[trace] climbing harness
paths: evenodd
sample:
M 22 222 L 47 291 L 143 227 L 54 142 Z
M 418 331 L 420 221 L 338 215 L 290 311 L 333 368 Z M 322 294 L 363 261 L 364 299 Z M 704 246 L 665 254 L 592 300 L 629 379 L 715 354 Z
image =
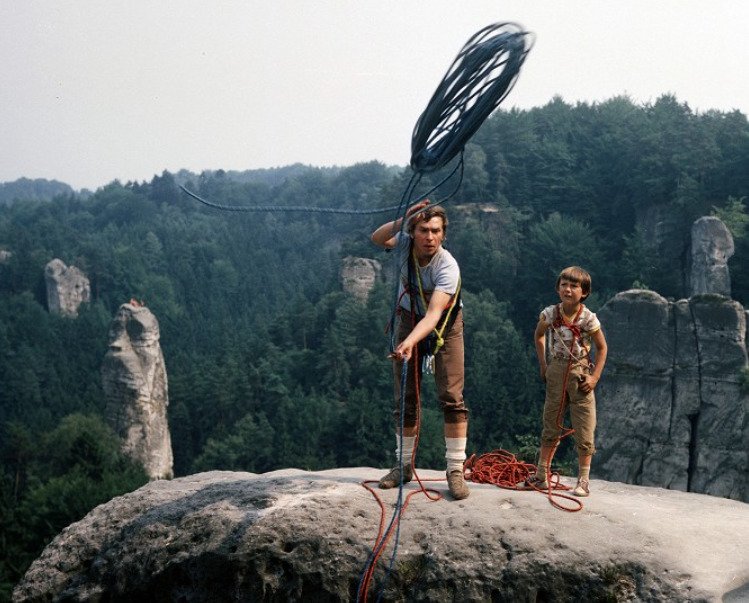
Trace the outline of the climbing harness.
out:
M 443 335 L 453 326 L 457 314 L 454 310 L 459 304 L 461 288 L 461 280 L 459 277 L 456 290 L 452 297 L 451 303 L 444 310 L 439 322 L 430 335 L 420 342 L 419 349 L 422 355 L 422 372 L 428 374 L 434 374 L 434 360 L 436 355 L 445 343 Z M 408 275 L 408 289 L 411 300 L 411 310 L 414 314 L 420 300 L 423 317 L 426 313 L 428 304 L 424 293 L 419 265 L 413 244 L 409 247 L 411 248 Z M 412 280 L 416 281 L 419 298 L 416 300 Z
M 585 307 L 582 303 L 575 316 L 571 322 L 566 322 L 560 303 L 555 308 L 555 316 L 550 328 L 556 335 L 561 344 L 565 348 L 566 356 L 576 363 L 587 362 L 587 366 L 590 371 L 594 368 L 594 364 L 590 357 L 590 349 L 585 343 L 581 332 L 577 322 Z M 563 327 L 567 328 L 572 335 L 572 344 L 568 348 L 560 329 Z M 576 345 L 578 350 L 578 354 L 575 353 Z

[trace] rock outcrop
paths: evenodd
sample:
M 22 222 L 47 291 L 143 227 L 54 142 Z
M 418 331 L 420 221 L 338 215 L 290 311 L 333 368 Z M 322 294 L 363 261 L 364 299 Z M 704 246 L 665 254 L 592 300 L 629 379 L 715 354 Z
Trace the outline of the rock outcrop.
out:
M 632 290 L 616 294 L 598 313 L 608 341 L 609 355 L 604 375 L 597 389 L 598 424 L 596 437 L 598 450 L 593 466 L 594 476 L 625 482 L 714 495 L 749 501 L 749 397 L 746 392 L 747 353 L 745 343 L 746 313 L 739 303 L 723 296 L 705 295 L 672 302 L 651 291 Z
M 160 334 L 158 320 L 147 308 L 133 300 L 121 306 L 109 329 L 109 348 L 102 366 L 102 379 L 106 400 L 107 420 L 122 440 L 122 448 L 126 455 L 142 464 L 151 479 L 167 479 L 173 477 L 173 460 L 170 434 L 167 420 L 168 390 L 167 376 L 163 354 L 159 342 Z
M 47 301 L 49 312 L 71 317 L 76 317 L 81 304 L 89 302 L 91 293 L 89 280 L 82 271 L 74 266 L 68 267 L 61 259 L 53 259 L 45 266 L 45 279 L 47 294 Z
M 722 221 L 714 216 L 701 217 L 690 225 L 685 216 L 673 211 L 669 202 L 657 205 L 650 205 L 637 209 L 637 226 L 647 247 L 654 251 L 663 267 L 667 267 L 668 273 L 660 276 L 662 294 L 679 298 L 708 293 L 714 293 L 730 296 L 730 279 L 726 261 L 734 254 L 734 245 L 731 233 Z
M 154 482 L 100 506 L 58 535 L 35 561 L 13 593 L 14 601 L 353 601 L 377 531 L 381 508 L 359 482 L 381 476 L 381 470 L 350 468 L 316 472 L 285 470 L 262 475 L 213 471 L 170 481 Z M 741 601 L 749 594 L 749 506 L 734 500 L 592 480 L 592 494 L 582 511 L 572 514 L 553 509 L 544 493 L 504 490 L 488 485 L 473 485 L 471 497 L 461 502 L 450 500 L 443 480 L 428 483 L 446 497 L 433 503 L 420 493 L 413 498 L 402 516 L 396 558 L 382 597 L 388 601 Z M 378 597 L 392 550 L 392 540 L 376 570 L 370 601 Z M 380 491 L 389 518 L 398 491 Z M 420 471 L 422 478 L 444 479 L 444 472 Z M 418 488 L 411 482 L 406 492 Z
M 734 254 L 734 243 L 732 235 L 726 225 L 718 218 L 711 215 L 697 219 L 693 224 L 691 232 L 691 259 L 690 282 L 690 296 L 705 294 L 718 294 L 730 297 L 731 293 L 731 284 L 728 263 L 729 258 Z
M 382 270 L 381 264 L 376 260 L 365 258 L 348 256 L 343 259 L 340 274 L 343 290 L 361 301 L 366 301 L 370 292 L 381 276 Z

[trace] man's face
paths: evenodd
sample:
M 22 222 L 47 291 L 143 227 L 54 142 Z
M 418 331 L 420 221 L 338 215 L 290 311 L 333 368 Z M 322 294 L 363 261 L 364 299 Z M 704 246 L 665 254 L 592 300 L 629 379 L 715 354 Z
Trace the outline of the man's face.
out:
M 419 258 L 429 258 L 437 252 L 444 239 L 444 232 L 443 221 L 440 216 L 435 216 L 427 221 L 422 221 L 416 224 L 413 231 L 414 246 L 416 253 Z

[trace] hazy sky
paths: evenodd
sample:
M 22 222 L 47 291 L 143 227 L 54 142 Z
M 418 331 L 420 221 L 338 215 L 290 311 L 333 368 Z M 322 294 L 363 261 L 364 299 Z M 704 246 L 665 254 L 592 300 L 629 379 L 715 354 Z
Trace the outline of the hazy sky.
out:
M 0 0 L 0 183 L 21 177 L 57 179 L 79 188 L 95 189 L 113 180 L 148 180 L 165 170 L 248 169 L 292 164 L 344 165 L 373 160 L 402 165 L 409 162 L 411 134 L 416 121 L 456 54 L 472 34 L 490 23 L 514 20 L 537 37 L 517 83 L 502 108 L 543 106 L 556 94 L 571 102 L 604 100 L 624 93 L 640 104 L 670 92 L 694 110 L 749 110 L 749 42 L 749 2 L 742 0 L 295 0 L 198 1 L 194 0 Z

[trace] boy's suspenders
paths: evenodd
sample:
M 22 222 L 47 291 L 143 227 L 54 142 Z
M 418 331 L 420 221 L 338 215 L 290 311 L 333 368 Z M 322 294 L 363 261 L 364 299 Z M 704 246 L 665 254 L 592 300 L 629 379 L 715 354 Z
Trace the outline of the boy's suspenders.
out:
M 578 362 L 584 360 L 574 354 L 575 341 L 577 341 L 580 349 L 584 354 L 584 358 L 588 360 L 589 370 L 593 370 L 594 364 L 591 359 L 590 355 L 590 351 L 584 344 L 581 328 L 576 324 L 580 318 L 585 307 L 584 304 L 580 304 L 580 308 L 571 322 L 567 323 L 562 315 L 560 303 L 555 306 L 555 315 L 550 328 L 555 332 L 570 358 Z M 559 330 L 562 327 L 567 327 L 573 335 L 571 348 L 568 348 Z M 553 341 L 552 343 L 552 355 L 553 353 Z

